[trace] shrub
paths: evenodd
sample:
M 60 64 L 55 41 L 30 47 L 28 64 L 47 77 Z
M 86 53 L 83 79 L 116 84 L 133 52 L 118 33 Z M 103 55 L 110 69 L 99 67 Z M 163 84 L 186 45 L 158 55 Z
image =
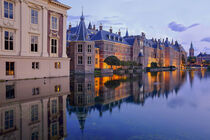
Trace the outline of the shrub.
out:
M 158 66 L 156 62 L 152 62 L 151 65 L 152 68 L 157 68 Z

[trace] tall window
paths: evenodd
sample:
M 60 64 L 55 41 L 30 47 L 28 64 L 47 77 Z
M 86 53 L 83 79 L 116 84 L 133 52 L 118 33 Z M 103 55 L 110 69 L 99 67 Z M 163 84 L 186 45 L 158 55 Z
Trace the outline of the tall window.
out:
M 31 23 L 34 24 L 38 24 L 38 11 L 33 9 L 31 9 Z
M 13 19 L 13 3 L 5 1 L 4 2 L 4 17 L 6 18 Z
M 51 53 L 56 54 L 57 52 L 57 40 L 55 39 L 51 39 Z
M 78 47 L 78 52 L 82 52 L 82 44 L 79 44 Z
M 98 58 L 95 59 L 95 64 L 98 64 Z
M 52 102 L 52 111 L 51 109 L 52 114 L 56 114 L 57 112 L 57 100 L 52 100 L 51 104 Z
M 88 60 L 87 63 L 89 64 L 93 63 L 90 61 L 92 61 L 90 56 L 88 56 Z
M 39 88 L 33 88 L 32 91 L 32 95 L 39 95 L 39 90 L 40 92 Z
M 53 30 L 57 30 L 58 28 L 58 26 L 57 23 L 58 25 L 58 21 L 57 17 L 52 16 L 51 19 L 52 28 Z
M 6 85 L 6 99 L 11 99 L 15 98 L 15 86 L 13 85 Z
M 5 50 L 13 50 L 13 43 L 14 39 L 13 36 L 13 32 L 5 31 L 4 34 L 5 48 Z
M 82 83 L 78 83 L 78 84 L 77 88 L 78 92 L 83 92 L 83 84 Z
M 39 133 L 36 131 L 37 132 L 33 132 L 31 135 L 31 140 L 38 140 L 39 138 Z
M 90 91 L 92 87 L 91 83 L 88 83 L 87 87 L 88 91 Z
M 38 36 L 31 36 L 31 52 L 38 52 Z
M 56 85 L 55 88 L 55 92 L 60 92 L 61 90 L 61 85 Z
M 91 45 L 88 45 L 88 52 L 91 52 Z
M 52 124 L 52 136 L 57 136 L 58 131 L 57 124 L 56 122 Z
M 83 57 L 82 56 L 78 56 L 78 64 L 83 64 L 83 59 L 82 61 Z
M 8 110 L 10 111 L 5 111 L 5 123 L 4 121 L 5 126 L 4 126 L 6 130 L 9 129 L 13 128 L 14 126 L 14 111 L 12 110 Z
M 14 66 L 14 62 L 6 62 L 6 75 L 14 75 L 15 67 Z
M 37 121 L 38 121 L 38 105 L 32 105 L 31 108 L 31 120 L 32 122 Z

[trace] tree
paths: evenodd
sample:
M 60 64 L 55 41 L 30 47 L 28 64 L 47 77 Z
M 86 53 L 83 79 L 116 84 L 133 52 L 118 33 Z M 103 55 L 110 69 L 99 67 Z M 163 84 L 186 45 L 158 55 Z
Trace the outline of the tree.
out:
M 157 68 L 158 67 L 156 62 L 152 62 L 151 65 L 152 68 Z
M 111 56 L 107 57 L 104 61 L 107 65 L 111 65 L 111 69 L 113 65 L 115 66 L 119 66 L 120 64 L 120 60 L 115 56 Z

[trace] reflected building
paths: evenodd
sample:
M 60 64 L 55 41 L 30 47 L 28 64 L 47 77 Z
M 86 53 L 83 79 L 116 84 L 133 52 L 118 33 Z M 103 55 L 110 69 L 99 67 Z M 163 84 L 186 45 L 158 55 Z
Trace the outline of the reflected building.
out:
M 9 139 L 15 139 L 19 140 L 24 139 L 24 140 L 53 139 L 59 139 L 63 138 L 67 135 L 66 130 L 66 100 L 67 96 L 70 92 L 69 87 L 69 78 L 58 78 L 46 79 L 32 80 L 12 81 L 0 83 L 0 99 L 1 97 L 0 106 L 0 140 Z
M 92 75 L 75 76 L 71 80 L 70 85 L 72 94 L 68 96 L 67 101 L 67 109 L 70 115 L 73 113 L 77 116 L 80 126 L 81 130 L 83 131 L 85 127 L 85 121 L 89 114 L 91 114 L 91 111 L 98 111 L 99 115 L 103 117 L 103 113 L 108 111 L 111 113 L 114 108 L 120 108 L 123 103 L 128 103 L 139 104 L 144 105 L 145 101 L 149 98 L 162 97 L 167 98 L 170 94 L 177 93 L 186 80 L 186 71 L 174 71 L 171 72 L 142 73 L 138 75 L 129 75 L 123 76 L 113 75 L 112 77 L 108 76 L 104 77 L 95 77 Z

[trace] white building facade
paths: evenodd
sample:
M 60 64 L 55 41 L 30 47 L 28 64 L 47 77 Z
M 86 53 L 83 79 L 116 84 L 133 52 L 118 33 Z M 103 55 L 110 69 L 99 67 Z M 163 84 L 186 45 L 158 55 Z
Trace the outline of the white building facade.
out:
M 65 76 L 69 76 L 69 63 L 70 61 L 66 54 L 66 30 L 67 10 L 72 8 L 61 3 L 56 0 L 0 0 L 0 80 L 13 80 L 18 79 L 37 78 L 52 77 Z

